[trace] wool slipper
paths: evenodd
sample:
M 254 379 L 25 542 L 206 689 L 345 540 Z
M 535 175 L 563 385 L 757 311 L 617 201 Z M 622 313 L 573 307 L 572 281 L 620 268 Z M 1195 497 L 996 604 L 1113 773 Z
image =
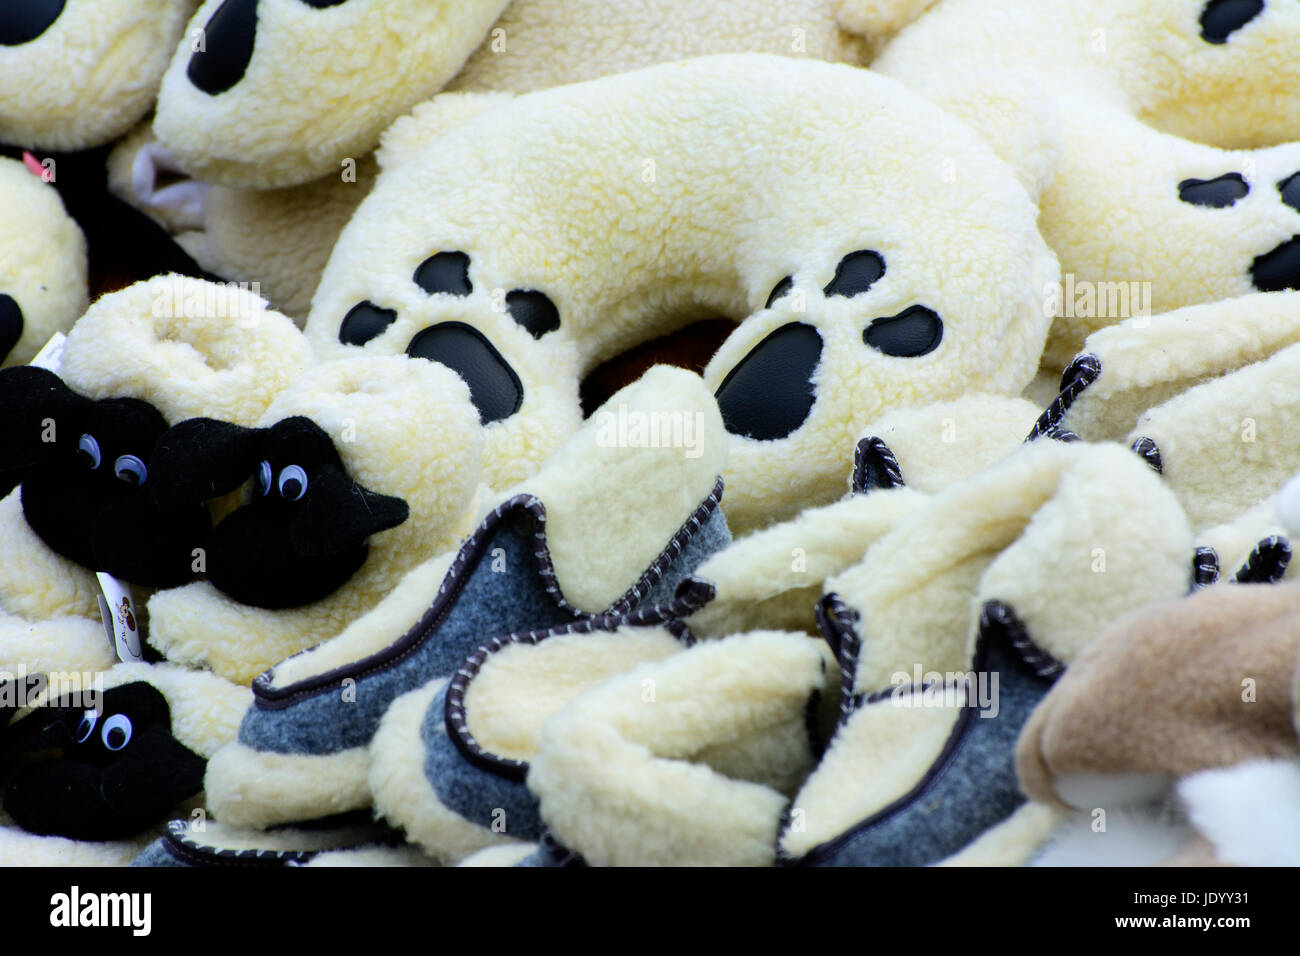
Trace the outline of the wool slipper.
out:
M 1291 567 L 1292 549 L 1290 536 L 1277 511 L 1277 495 L 1246 511 L 1231 521 L 1205 530 L 1196 536 L 1193 574 L 1194 586 L 1199 588 L 1222 581 L 1237 583 L 1275 583 L 1286 578 Z
M 586 693 L 546 723 L 527 777 L 528 787 L 539 799 L 542 820 L 556 843 L 569 851 L 549 852 L 552 863 L 570 861 L 569 852 L 594 865 L 771 865 L 775 859 L 776 839 L 789 800 L 817 759 L 824 713 L 821 704 L 829 655 L 824 644 L 803 634 L 757 632 L 704 643 L 657 663 L 647 663 Z
M 451 680 L 439 679 L 398 699 L 389 709 L 371 745 L 370 787 L 377 813 L 402 830 L 428 854 L 443 863 L 454 863 L 487 846 L 540 839 L 543 831 L 536 799 L 524 783 L 544 722 L 589 689 L 644 662 L 663 660 L 690 645 L 690 635 L 681 623 L 665 617 L 666 607 L 644 613 L 583 621 L 546 631 L 515 634 L 494 639 L 462 663 Z
M 469 653 L 493 637 L 623 613 L 670 600 L 679 583 L 730 538 L 719 505 L 725 436 L 716 403 L 697 375 L 660 366 L 620 392 L 548 461 L 542 472 L 503 496 L 459 549 L 414 568 L 380 604 L 333 639 L 283 662 L 253 682 L 254 702 L 245 717 L 237 742 L 214 756 L 207 778 L 210 806 L 224 823 L 259 827 L 312 819 L 369 805 L 367 748 L 388 706 L 401 695 L 452 674 Z M 610 408 L 630 421 L 691 421 L 697 442 L 687 449 L 635 442 L 609 428 Z

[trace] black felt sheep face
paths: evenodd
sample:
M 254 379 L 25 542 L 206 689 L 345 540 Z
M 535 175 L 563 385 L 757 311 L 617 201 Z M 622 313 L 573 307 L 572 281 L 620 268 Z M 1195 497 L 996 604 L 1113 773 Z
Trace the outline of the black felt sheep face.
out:
M 199 502 L 161 509 L 148 494 L 149 462 L 155 443 L 168 428 L 163 416 L 149 403 L 131 398 L 92 400 L 73 391 L 54 373 L 33 366 L 0 371 L 0 407 L 5 410 L 0 429 L 0 474 L 19 481 L 23 515 L 29 526 L 51 550 L 88 568 L 111 573 L 136 585 L 159 588 L 179 586 L 194 577 L 194 550 L 204 545 L 211 526 L 207 510 Z
M 160 439 L 154 459 L 156 477 L 151 491 L 161 507 L 175 507 L 226 495 L 251 482 L 248 501 L 225 517 L 213 530 L 206 553 L 206 571 L 210 584 L 240 603 L 269 610 L 299 607 L 326 598 L 344 584 L 363 566 L 368 554 L 367 537 L 404 523 L 410 511 L 403 499 L 373 492 L 351 479 L 329 435 L 309 418 L 295 415 L 266 428 L 248 428 L 209 419 L 194 419 L 177 424 Z
M 135 835 L 164 818 L 172 807 L 202 790 L 206 759 L 180 743 L 172 733 L 170 704 L 157 687 L 139 680 L 88 697 L 97 697 L 91 708 L 70 696 L 38 708 L 6 729 L 0 752 L 0 770 L 6 779 L 3 806 L 13 821 L 28 832 L 85 840 L 115 840 Z

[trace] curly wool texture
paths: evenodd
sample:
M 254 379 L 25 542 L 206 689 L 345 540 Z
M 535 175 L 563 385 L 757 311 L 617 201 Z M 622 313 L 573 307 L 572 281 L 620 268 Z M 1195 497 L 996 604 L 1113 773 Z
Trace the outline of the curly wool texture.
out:
M 0 674 L 20 675 L 49 674 L 57 672 L 78 672 L 104 670 L 115 662 L 114 648 L 101 623 L 86 617 L 64 616 L 35 621 L 0 611 Z
M 1251 271 L 1254 261 L 1300 233 L 1300 212 L 1285 205 L 1277 187 L 1300 167 L 1300 138 L 1300 6 L 1273 2 L 1219 44 L 1203 39 L 1200 18 L 1206 4 L 1172 0 L 1109 0 L 1083 5 L 1066 0 L 1016 0 L 994 6 L 974 0 L 944 0 L 899 34 L 872 67 L 919 87 L 958 115 L 972 120 L 1005 156 L 1024 136 L 1023 123 L 1000 124 L 986 109 L 1001 110 L 1007 70 L 1027 80 L 1049 104 L 1040 121 L 1056 107 L 1063 149 L 1041 202 L 1043 234 L 1076 284 L 1055 292 L 1055 320 L 1044 361 L 1061 368 L 1090 332 L 1132 315 L 1159 313 L 1195 303 L 1234 297 L 1256 290 Z M 1248 195 L 1221 209 L 1181 201 L 1179 184 L 1192 179 L 1208 180 L 1235 173 L 1251 188 Z M 1090 287 L 1094 300 L 1069 301 L 1075 288 Z
M 152 107 L 167 63 L 198 0 L 73 0 L 40 36 L 24 44 L 0 47 L 0 141 L 33 148 L 69 151 L 86 149 L 107 143 L 128 132 Z
M 464 382 L 441 365 L 399 357 L 368 357 L 318 365 L 301 374 L 274 399 L 258 423 L 265 427 L 297 414 L 308 417 L 330 436 L 350 478 L 372 491 L 402 498 L 411 510 L 406 522 L 370 538 L 367 561 L 347 583 L 328 597 L 298 609 L 268 610 L 240 605 L 203 581 L 153 595 L 149 603 L 151 626 L 148 641 L 173 660 L 208 667 L 238 683 L 246 683 L 269 666 L 338 632 L 389 593 L 406 572 L 432 554 L 445 550 L 465 532 L 468 508 L 477 487 L 481 431 Z
M 206 180 L 235 188 L 269 189 L 308 183 L 336 171 L 344 158 L 359 159 L 372 150 L 384 128 L 402 112 L 441 89 L 458 71 L 505 7 L 507 0 L 357 0 L 321 9 L 293 0 L 259 0 L 254 54 L 240 81 L 215 97 L 195 87 L 186 74 L 193 54 L 188 43 L 179 47 L 162 81 L 155 127 L 158 136 L 185 169 Z M 189 30 L 205 30 L 224 0 L 206 0 L 190 22 Z
M 78 225 L 68 216 L 57 192 L 19 162 L 0 157 L 0 200 L 6 213 L 0 219 L 0 294 L 14 299 L 22 313 L 22 333 L 6 354 L 0 354 L 0 367 L 28 364 L 55 333 L 67 331 L 88 306 L 86 241 Z
M 395 321 L 362 348 L 383 353 L 403 352 L 417 332 L 443 322 L 463 322 L 483 333 L 521 379 L 520 410 L 487 426 L 487 474 L 494 487 L 519 479 L 576 423 L 577 380 L 602 360 L 708 313 L 745 320 L 711 361 L 704 379 L 714 389 L 769 332 L 795 322 L 815 327 L 822 344 L 821 362 L 811 376 L 817 398 L 803 426 L 783 440 L 761 442 L 733 436 L 728 468 L 728 518 L 741 530 L 792 516 L 799 507 L 832 502 L 843 489 L 843 453 L 863 426 L 891 407 L 945 399 L 971 389 L 1017 394 L 1033 375 L 1047 322 L 1039 303 L 1042 285 L 1056 277 L 1056 262 L 1036 232 L 1034 207 L 1013 173 L 971 131 L 892 81 L 846 67 L 770 56 L 738 55 L 696 59 L 527 95 L 469 118 L 383 177 L 340 237 L 313 304 L 305 331 L 322 356 L 353 352 L 339 337 L 341 320 L 361 301 L 397 311 Z M 862 342 L 866 325 L 914 305 L 934 309 L 943 319 L 942 345 L 917 359 L 885 355 Z M 450 250 L 468 255 L 469 296 L 429 295 L 411 277 L 430 255 Z M 867 249 L 880 253 L 888 271 L 868 291 L 851 298 L 821 294 L 846 254 Z M 559 310 L 560 328 L 537 339 L 514 321 L 500 301 L 511 290 L 542 291 Z M 568 149 L 598 118 L 607 134 L 587 150 Z M 771 290 L 788 274 L 800 291 L 763 308 Z M 961 187 L 943 180 L 944 160 L 958 155 Z M 787 136 L 791 116 L 801 116 L 799 139 Z

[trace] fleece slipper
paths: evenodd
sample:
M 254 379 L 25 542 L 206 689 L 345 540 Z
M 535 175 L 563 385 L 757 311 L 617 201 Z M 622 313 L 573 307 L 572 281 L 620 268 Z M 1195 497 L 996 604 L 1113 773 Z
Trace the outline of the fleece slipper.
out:
M 371 745 L 370 785 L 376 810 L 437 861 L 454 863 L 486 846 L 541 839 L 542 827 L 536 799 L 524 783 L 544 722 L 585 691 L 644 662 L 662 660 L 688 647 L 691 637 L 679 621 L 661 621 L 661 608 L 648 613 L 570 624 L 548 631 L 515 634 L 492 640 L 461 664 L 451 681 L 440 679 L 397 700 L 389 709 Z
M 1181 600 L 1155 604 L 1117 621 L 1084 650 L 1026 725 L 1017 748 L 1017 766 L 1024 791 L 1037 800 L 1085 809 L 1139 803 L 1165 793 L 1175 779 L 1209 768 L 1230 766 L 1256 759 L 1300 756 L 1300 744 L 1293 718 L 1293 680 L 1300 653 L 1300 585 L 1282 584 L 1207 588 Z
M 1277 495 L 1249 509 L 1231 521 L 1204 530 L 1195 537 L 1194 583 L 1197 588 L 1220 582 L 1245 583 L 1275 583 L 1287 578 L 1293 554 L 1290 534 L 1277 513 Z
M 704 643 L 657 663 L 643 664 L 583 695 L 546 723 L 526 783 L 539 800 L 542 819 L 557 847 L 544 855 L 551 863 L 572 862 L 572 854 L 592 865 L 771 865 L 775 860 L 776 838 L 789 800 L 818 756 L 827 657 L 825 646 L 811 637 L 781 632 L 757 632 Z M 528 857 L 525 866 L 546 862 Z
M 725 436 L 716 403 L 697 375 L 660 366 L 618 393 L 529 480 L 502 496 L 461 548 L 413 569 L 379 605 L 331 640 L 282 662 L 253 682 L 254 701 L 241 726 L 238 742 L 216 754 L 206 779 L 210 805 L 220 819 L 235 825 L 262 827 L 332 815 L 369 805 L 367 749 L 384 713 L 396 698 L 452 673 L 473 650 L 494 637 L 617 614 L 671 600 L 679 583 L 730 538 L 719 505 Z M 666 436 L 688 419 L 697 440 L 686 448 L 640 440 L 651 434 Z M 610 417 L 656 425 L 623 434 L 608 425 Z

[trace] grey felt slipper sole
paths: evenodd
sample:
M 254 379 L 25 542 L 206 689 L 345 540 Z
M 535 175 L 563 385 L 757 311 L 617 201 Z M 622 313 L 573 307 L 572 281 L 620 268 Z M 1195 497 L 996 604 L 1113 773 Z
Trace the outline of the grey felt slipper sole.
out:
M 402 844 L 401 834 L 376 823 L 365 812 L 323 822 L 319 827 L 274 831 L 243 831 L 214 822 L 206 822 L 201 830 L 185 820 L 171 821 L 164 835 L 147 847 L 131 865 L 137 867 L 266 869 L 305 865 L 322 854 L 364 848 L 396 848 Z
M 456 553 L 431 604 L 412 628 L 378 652 L 293 683 L 277 684 L 275 668 L 253 682 L 254 699 L 241 724 L 236 747 L 215 756 L 207 783 L 210 805 L 219 818 L 246 826 L 263 827 L 365 807 L 370 799 L 364 780 L 364 754 L 390 705 L 400 696 L 440 678 L 449 677 L 474 650 L 493 637 L 627 615 L 637 609 L 671 603 L 679 586 L 706 558 L 731 540 L 719 503 L 722 491 L 720 479 L 655 559 L 613 604 L 597 615 L 582 612 L 565 599 L 555 573 L 546 534 L 546 507 L 539 498 L 525 494 L 510 498 L 490 513 Z M 504 574 L 502 568 L 522 569 Z

